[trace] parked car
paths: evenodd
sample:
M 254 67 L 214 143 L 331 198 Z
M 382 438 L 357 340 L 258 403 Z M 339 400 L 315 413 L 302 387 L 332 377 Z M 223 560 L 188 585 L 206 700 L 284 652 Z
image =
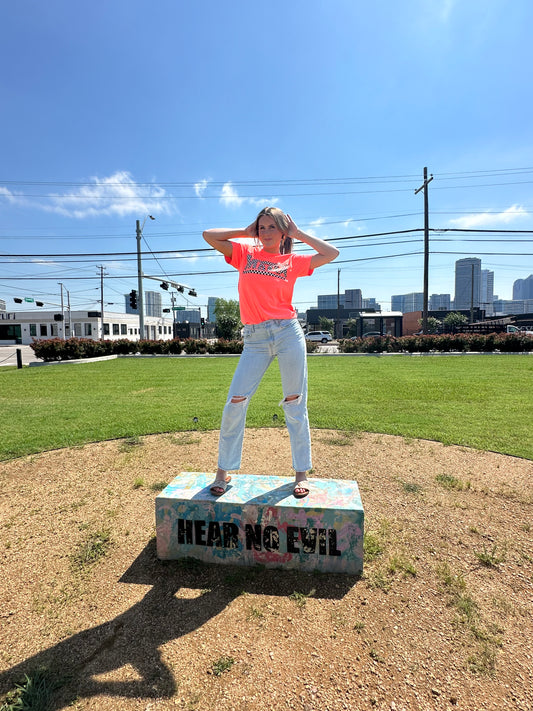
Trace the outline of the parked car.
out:
M 310 331 L 305 335 L 305 339 L 309 341 L 317 341 L 322 343 L 326 343 L 333 340 L 331 334 L 325 331 Z

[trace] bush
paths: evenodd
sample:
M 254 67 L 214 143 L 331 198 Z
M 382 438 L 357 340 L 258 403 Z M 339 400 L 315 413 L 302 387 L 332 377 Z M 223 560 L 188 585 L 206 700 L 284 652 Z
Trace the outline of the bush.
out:
M 237 354 L 242 353 L 243 347 L 244 346 L 243 341 L 237 340 L 233 340 L 219 339 L 213 343 L 209 344 L 208 348 L 208 352 L 214 354 Z
M 374 353 L 391 352 L 424 353 L 435 351 L 440 352 L 491 352 L 495 351 L 508 352 L 526 352 L 533 351 L 533 337 L 525 333 L 515 334 L 458 334 L 426 335 L 417 335 L 398 337 L 391 336 L 368 338 L 359 338 L 355 340 L 344 339 L 339 341 L 339 351 L 345 353 Z

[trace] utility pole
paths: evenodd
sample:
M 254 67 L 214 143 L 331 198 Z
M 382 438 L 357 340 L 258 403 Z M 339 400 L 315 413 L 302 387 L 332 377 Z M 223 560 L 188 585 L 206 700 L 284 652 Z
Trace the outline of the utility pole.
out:
M 427 167 L 424 167 L 424 182 L 422 186 L 415 191 L 415 195 L 424 189 L 424 271 L 423 278 L 424 282 L 423 291 L 423 307 L 422 328 L 423 334 L 427 334 L 427 329 L 429 290 L 429 218 L 428 195 L 428 185 L 433 179 L 433 175 L 428 179 Z
M 138 294 L 137 300 L 139 315 L 139 340 L 144 340 L 144 305 L 142 264 L 141 255 L 141 240 L 143 229 L 147 219 L 153 220 L 157 219 L 151 215 L 147 215 L 144 220 L 142 226 L 140 224 L 140 220 L 136 221 L 137 258 Z
M 337 316 L 336 333 L 334 334 L 336 338 L 343 337 L 341 332 L 339 336 L 339 333 L 341 329 L 340 322 L 340 277 L 341 269 L 338 269 L 338 273 L 337 296 Z
M 141 242 L 142 230 L 140 224 L 140 220 L 136 220 L 137 259 L 138 295 L 137 300 L 139 315 L 139 340 L 144 340 L 144 304 L 143 293 L 142 272 L 141 249 Z
M 471 267 L 471 288 L 470 311 L 470 323 L 473 323 L 474 319 L 474 265 L 472 262 Z
M 105 267 L 103 266 L 97 267 L 100 271 L 100 295 L 101 317 L 101 327 L 100 336 L 101 340 L 104 340 L 104 271 Z
M 62 339 L 65 340 L 65 333 L 64 314 L 64 310 L 63 289 L 64 284 L 60 283 L 59 284 L 61 288 L 61 323 L 62 335 Z

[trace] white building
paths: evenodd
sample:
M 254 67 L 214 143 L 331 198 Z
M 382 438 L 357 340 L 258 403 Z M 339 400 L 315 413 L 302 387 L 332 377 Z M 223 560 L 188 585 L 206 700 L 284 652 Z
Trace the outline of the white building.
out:
M 57 311 L 44 311 L 39 309 L 28 311 L 0 311 L 0 345 L 11 345 L 15 344 L 30 345 L 34 339 L 42 340 L 53 338 L 71 338 L 69 337 L 112 340 L 126 339 L 139 341 L 139 317 L 134 314 L 104 312 L 103 324 L 99 311 L 64 311 L 64 320 L 61 320 L 61 313 Z M 173 336 L 173 322 L 171 318 L 144 316 L 145 338 L 153 340 L 171 340 Z

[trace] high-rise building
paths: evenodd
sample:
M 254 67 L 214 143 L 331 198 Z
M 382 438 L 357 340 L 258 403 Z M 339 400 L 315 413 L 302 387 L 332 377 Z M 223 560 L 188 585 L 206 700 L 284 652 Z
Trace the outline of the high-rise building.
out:
M 520 279 L 516 280 L 513 284 L 513 300 L 522 299 L 533 299 L 533 273 L 525 279 Z
M 216 322 L 215 309 L 216 304 L 218 297 L 208 297 L 207 312 L 207 321 L 214 323 Z
M 414 292 L 409 294 L 399 295 L 393 295 L 391 298 L 391 310 L 406 313 L 423 310 L 423 292 Z
M 362 291 L 359 289 L 351 289 L 345 290 L 344 299 L 344 308 L 358 310 L 362 309 Z
M 340 306 L 343 307 L 345 306 L 345 298 L 344 294 L 330 294 L 326 295 L 317 295 L 317 305 L 318 309 L 332 309 L 337 308 L 339 302 Z
M 374 297 L 370 298 L 362 298 L 362 309 L 366 311 L 366 310 L 381 311 L 381 304 L 377 303 L 375 298 Z
M 429 298 L 429 309 L 434 311 L 441 310 L 448 311 L 451 307 L 451 294 L 432 294 Z
M 391 311 L 397 311 L 403 313 L 405 312 L 404 306 L 405 304 L 405 295 L 391 295 Z
M 526 313 L 527 311 L 526 305 L 528 302 L 524 300 L 510 300 L 498 299 L 493 302 L 493 314 L 497 316 L 506 315 L 511 315 Z
M 494 293 L 494 272 L 489 270 L 481 269 L 481 293 L 480 308 L 485 309 L 486 315 L 492 315 L 493 311 Z
M 479 307 L 481 300 L 481 260 L 478 258 L 465 258 L 455 262 L 455 292 L 454 309 L 467 309 Z
M 144 294 L 145 300 L 144 305 L 145 311 L 145 315 L 160 318 L 162 315 L 162 304 L 161 293 L 156 291 L 145 291 Z

